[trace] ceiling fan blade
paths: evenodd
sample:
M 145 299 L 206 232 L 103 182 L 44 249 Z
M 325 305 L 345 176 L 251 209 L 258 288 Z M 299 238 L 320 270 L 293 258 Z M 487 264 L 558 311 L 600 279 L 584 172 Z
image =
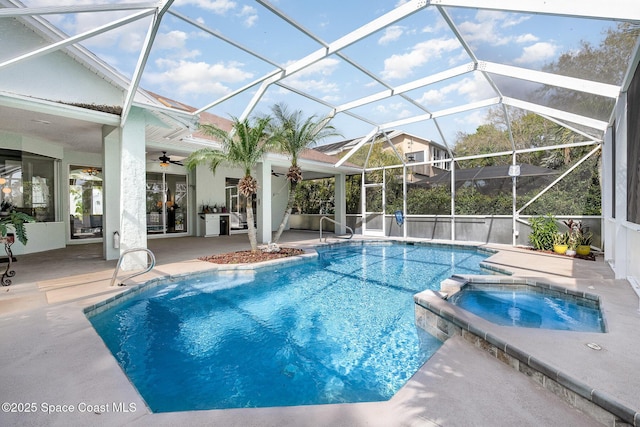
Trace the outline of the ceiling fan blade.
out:
M 163 155 L 159 157 L 159 160 L 163 163 L 169 163 L 171 161 L 169 157 L 166 155 L 166 151 L 163 151 L 162 154 Z

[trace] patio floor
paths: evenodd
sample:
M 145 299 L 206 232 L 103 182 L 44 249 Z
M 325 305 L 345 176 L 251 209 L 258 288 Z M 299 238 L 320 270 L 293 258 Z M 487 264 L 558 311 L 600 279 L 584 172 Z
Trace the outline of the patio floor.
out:
M 434 426 L 512 425 L 531 426 L 549 425 L 585 426 L 602 424 L 567 404 L 532 380 L 458 337 L 449 339 L 441 348 L 392 399 L 386 402 L 291 407 L 200 411 L 157 414 L 151 413 L 83 314 L 83 309 L 127 288 L 108 286 L 117 262 L 102 260 L 102 244 L 87 244 L 43 253 L 18 256 L 12 286 L 0 288 L 0 397 L 3 402 L 14 403 L 0 412 L 0 425 L 155 425 L 278 426 Z M 595 262 L 567 258 L 499 245 L 486 245 L 500 251 L 489 259 L 489 263 L 520 276 L 541 278 L 550 283 L 601 295 L 608 328 L 607 334 L 581 333 L 499 327 L 496 332 L 526 352 L 606 395 L 628 409 L 640 426 L 640 377 L 636 374 L 640 355 L 640 316 L 638 298 L 627 281 L 614 279 L 611 270 L 599 256 Z M 246 234 L 214 238 L 186 237 L 149 240 L 148 245 L 158 260 L 154 270 L 134 280 L 141 281 L 156 277 L 212 268 L 212 264 L 198 261 L 196 257 L 249 248 Z M 306 247 L 319 244 L 317 232 L 286 232 L 281 242 L 287 246 Z M 592 341 L 603 349 L 595 352 L 585 345 Z

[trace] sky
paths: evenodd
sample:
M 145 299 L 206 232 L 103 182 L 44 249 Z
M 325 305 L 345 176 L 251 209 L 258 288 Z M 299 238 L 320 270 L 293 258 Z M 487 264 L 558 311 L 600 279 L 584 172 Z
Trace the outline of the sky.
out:
M 281 19 L 258 2 L 239 0 L 176 0 L 169 9 L 233 41 L 261 57 L 248 54 L 170 13 L 164 15 L 141 80 L 141 87 L 197 108 L 204 107 L 246 87 L 244 91 L 216 105 L 208 111 L 223 117 L 240 117 L 260 86 L 250 84 L 276 70 L 276 66 L 286 66 L 318 50 L 321 42 L 330 43 L 403 4 L 405 0 L 327 0 L 311 2 L 298 0 L 272 0 L 271 4 L 314 36 L 309 37 Z M 471 58 L 436 7 L 428 7 L 357 42 L 301 71 L 287 77 L 282 82 L 288 87 L 307 92 L 313 97 L 332 106 L 338 106 L 387 89 L 376 78 L 393 88 L 471 62 Z M 458 8 L 445 10 L 479 60 L 498 62 L 538 70 L 564 53 L 578 49 L 582 40 L 598 46 L 606 28 L 613 26 L 611 22 L 560 17 L 549 17 Z M 389 123 L 430 112 L 439 111 L 497 96 L 481 72 L 472 72 L 408 92 L 411 102 L 399 96 L 361 106 L 351 111 L 367 122 L 340 114 L 332 122 L 346 139 L 365 135 L 377 124 Z M 135 69 L 150 21 L 145 18 L 84 41 L 86 47 L 129 78 Z M 422 137 L 453 145 L 459 132 L 472 133 L 485 120 L 487 108 L 441 117 L 437 127 L 433 121 L 404 126 L 403 130 Z M 264 93 L 253 111 L 254 115 L 267 113 L 273 104 L 282 102 L 309 115 L 321 117 L 329 113 L 330 107 L 301 96 L 287 88 L 273 85 Z M 130 11 L 52 15 L 47 18 L 69 35 L 79 34 L 135 12 Z M 522 96 L 534 87 L 514 80 L 497 78 L 505 95 Z M 59 5 L 59 0 L 22 0 L 30 6 Z M 66 0 L 64 4 L 96 4 L 89 0 Z M 367 70 L 374 78 L 360 71 L 348 61 Z

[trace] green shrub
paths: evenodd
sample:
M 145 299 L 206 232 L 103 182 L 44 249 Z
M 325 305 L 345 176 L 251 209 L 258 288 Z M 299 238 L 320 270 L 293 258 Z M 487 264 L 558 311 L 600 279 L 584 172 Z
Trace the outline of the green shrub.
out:
M 558 233 L 558 226 L 555 217 L 548 213 L 546 216 L 531 217 L 529 221 L 532 231 L 529 235 L 529 241 L 536 250 L 552 250 L 556 236 Z

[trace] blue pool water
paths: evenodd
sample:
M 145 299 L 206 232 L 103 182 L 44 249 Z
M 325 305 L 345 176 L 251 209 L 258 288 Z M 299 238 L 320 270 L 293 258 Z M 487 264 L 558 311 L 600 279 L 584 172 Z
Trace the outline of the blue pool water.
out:
M 514 291 L 471 288 L 472 289 L 464 289 L 451 297 L 450 302 L 464 309 L 499 325 L 587 332 L 603 332 L 604 325 L 601 313 L 598 308 L 577 303 L 575 299 L 567 298 L 542 292 L 518 290 Z
M 441 345 L 440 341 L 415 327 L 413 295 L 420 290 L 439 288 L 440 281 L 455 273 L 479 274 L 479 262 L 488 256 L 473 250 L 452 250 L 434 246 L 391 244 L 343 245 L 327 249 L 320 247 L 318 259 L 259 271 L 254 276 L 247 274 L 198 276 L 176 283 L 154 287 L 89 319 L 153 412 L 224 408 L 277 406 L 388 400 Z

